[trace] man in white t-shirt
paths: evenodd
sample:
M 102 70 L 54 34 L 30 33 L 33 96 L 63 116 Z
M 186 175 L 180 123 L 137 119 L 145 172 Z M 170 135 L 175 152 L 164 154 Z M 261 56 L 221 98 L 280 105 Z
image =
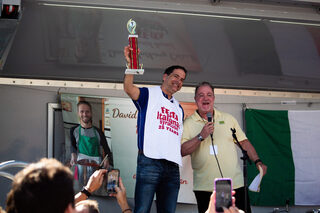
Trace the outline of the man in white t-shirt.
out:
M 138 152 L 135 194 L 135 213 L 143 213 L 150 212 L 154 194 L 156 194 L 157 203 L 157 212 L 175 213 L 176 205 L 180 183 L 179 164 L 181 167 L 182 163 L 180 148 L 180 144 L 183 128 L 183 119 L 184 115 L 183 110 L 179 103 L 172 95 L 180 90 L 185 79 L 187 71 L 184 67 L 176 65 L 167 68 L 164 73 L 162 85 L 148 88 L 139 88 L 133 84 L 133 74 L 126 74 L 124 78 L 124 90 L 133 101 L 139 112 L 137 124 L 138 126 Z M 130 65 L 130 58 L 129 54 L 132 50 L 129 46 L 125 46 L 124 51 L 127 63 Z

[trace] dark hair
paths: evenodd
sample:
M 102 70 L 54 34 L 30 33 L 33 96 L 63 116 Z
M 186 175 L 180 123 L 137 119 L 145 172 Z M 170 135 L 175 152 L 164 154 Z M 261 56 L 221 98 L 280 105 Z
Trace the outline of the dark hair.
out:
M 209 86 L 212 90 L 214 94 L 214 87 L 208 82 L 204 81 L 200 83 L 196 86 L 195 92 L 195 96 L 196 96 L 198 89 L 203 86 Z
M 91 112 L 92 110 L 92 108 L 90 103 L 86 101 L 82 101 L 84 100 L 80 101 L 79 101 L 77 105 L 77 108 L 79 108 L 79 106 L 83 104 L 84 105 L 90 106 L 89 107 Z
M 73 175 L 69 168 L 65 167 L 62 163 L 54 159 L 50 159 L 43 158 L 39 162 L 28 165 L 27 167 L 15 175 L 10 192 L 8 193 L 6 205 L 6 209 L 7 213 L 64 213 L 70 203 L 74 207 Z
M 187 70 L 182 66 L 178 65 L 174 65 L 172 66 L 171 66 L 167 68 L 166 69 L 164 72 L 164 74 L 170 75 L 175 69 L 182 69 L 185 73 L 186 76 L 187 74 Z

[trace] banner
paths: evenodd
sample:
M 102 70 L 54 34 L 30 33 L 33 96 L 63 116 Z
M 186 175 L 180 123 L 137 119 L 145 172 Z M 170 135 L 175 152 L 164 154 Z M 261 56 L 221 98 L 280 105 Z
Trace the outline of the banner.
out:
M 69 94 L 62 94 L 61 98 L 65 131 L 66 135 L 66 152 L 65 159 L 66 165 L 70 160 L 70 128 L 74 125 L 78 125 L 77 104 L 79 100 L 85 100 L 92 104 L 93 124 L 103 130 L 108 142 L 108 144 L 113 154 L 114 167 L 120 169 L 120 175 L 122 178 L 127 191 L 127 197 L 132 198 L 134 197 L 138 148 L 137 147 L 137 120 L 138 112 L 131 99 L 127 98 L 103 97 L 84 96 Z M 193 172 L 191 166 L 191 160 L 189 155 L 183 158 L 183 165 L 180 169 L 180 189 L 178 198 L 178 202 L 195 204 L 196 202 L 193 191 Z M 185 105 L 185 114 L 190 115 L 194 110 L 194 103 L 180 103 L 184 107 Z
M 262 160 L 268 167 L 267 174 L 262 178 L 261 188 L 260 193 L 250 192 L 251 204 L 261 206 L 284 206 L 288 200 L 291 205 L 320 205 L 320 199 L 319 193 L 320 185 L 320 172 L 319 168 L 320 162 L 320 148 L 319 144 L 320 132 L 320 111 L 276 111 L 247 109 L 245 115 L 247 130 L 247 136 L 256 150 Z M 254 164 L 248 166 L 248 182 L 250 183 L 257 174 L 257 171 Z

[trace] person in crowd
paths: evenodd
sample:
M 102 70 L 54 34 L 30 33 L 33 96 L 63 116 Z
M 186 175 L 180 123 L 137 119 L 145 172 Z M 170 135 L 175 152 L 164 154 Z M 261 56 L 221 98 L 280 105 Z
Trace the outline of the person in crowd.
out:
M 82 201 L 81 201 L 75 204 L 75 209 L 77 213 L 100 213 L 99 208 L 98 202 L 94 200 L 84 200 Z
M 86 186 L 79 192 L 75 195 L 75 203 L 77 204 L 89 198 L 93 192 L 99 189 L 103 183 L 104 179 L 104 175 L 108 172 L 104 169 L 99 169 L 101 170 L 96 170 L 90 177 Z M 115 189 L 116 193 L 115 194 L 111 194 L 111 196 L 116 197 L 118 203 L 123 213 L 128 213 L 132 212 L 132 211 L 128 203 L 126 196 L 126 190 L 123 184 L 122 179 L 123 178 L 119 177 L 119 188 L 117 185 Z M 77 208 L 86 211 L 84 210 L 88 209 L 82 206 Z M 94 204 L 92 204 L 92 209 L 96 209 Z
M 103 184 L 105 173 L 106 175 L 107 171 L 106 169 L 98 169 L 100 170 L 96 170 L 90 177 L 86 185 L 86 186 L 83 187 L 82 190 L 75 195 L 75 203 L 77 203 L 90 197 L 94 191 L 98 190 L 101 186 Z
M 216 193 L 217 192 L 213 191 L 210 197 L 210 200 L 208 208 L 205 213 L 217 213 L 216 210 L 215 202 L 216 198 Z M 235 206 L 235 197 L 232 197 L 232 206 L 228 208 L 223 207 L 224 211 L 224 213 L 243 213 L 245 212 L 239 209 Z M 235 193 L 235 191 L 233 191 L 233 196 Z
M 197 201 L 199 213 L 205 212 L 208 206 L 211 194 L 214 187 L 214 178 L 228 177 L 232 179 L 234 188 L 236 192 L 236 206 L 241 209 L 245 209 L 245 200 L 247 201 L 247 213 L 251 213 L 249 198 L 245 199 L 245 192 L 243 173 L 241 167 L 241 163 L 237 153 L 237 146 L 232 135 L 231 128 L 235 128 L 237 138 L 244 150 L 246 150 L 249 157 L 255 164 L 257 168 L 260 167 L 263 169 L 263 173 L 266 174 L 267 166 L 263 164 L 251 143 L 249 141 L 236 120 L 232 115 L 218 110 L 214 108 L 214 99 L 215 101 L 214 89 L 210 83 L 206 82 L 202 82 L 195 88 L 195 101 L 198 108 L 194 113 L 184 121 L 184 130 L 181 143 L 181 152 L 182 156 L 191 155 L 191 159 L 193 171 L 193 188 Z M 213 118 L 212 122 L 208 122 L 208 113 L 211 113 Z
M 125 74 L 124 79 L 124 90 L 133 101 L 138 111 L 138 152 L 135 193 L 135 213 L 149 213 L 155 193 L 157 199 L 156 204 L 158 213 L 164 212 L 173 213 L 175 212 L 180 182 L 179 165 L 183 165 L 180 152 L 180 144 L 183 127 L 183 119 L 184 115 L 183 110 L 179 103 L 172 95 L 180 90 L 186 77 L 187 71 L 184 67 L 176 65 L 167 68 L 164 72 L 161 86 L 157 86 L 146 88 L 139 88 L 132 83 L 134 78 L 132 74 Z M 133 49 L 128 46 L 124 47 L 124 54 L 129 67 L 130 67 L 130 52 Z
M 73 175 L 69 168 L 65 167 L 62 163 L 54 159 L 41 159 L 39 162 L 31 164 L 16 174 L 12 184 L 12 188 L 7 195 L 6 208 L 7 213 L 44 213 L 42 212 L 51 213 L 75 213 L 74 204 Z
M 105 136 L 103 132 L 92 124 L 92 108 L 90 103 L 86 101 L 80 101 L 77 105 L 78 115 L 80 119 L 80 124 L 70 129 L 71 145 L 71 158 L 70 162 L 71 166 L 75 165 L 76 163 L 88 166 L 87 167 L 88 177 L 98 168 L 98 166 L 107 154 L 108 160 L 104 160 L 104 168 L 108 169 L 110 165 L 113 166 L 113 158 Z M 82 177 L 83 173 L 83 168 L 80 166 L 78 166 L 78 171 L 79 177 Z M 87 183 L 82 183 L 83 179 L 79 178 L 81 184 L 84 185 Z
M 119 206 L 120 206 L 122 213 L 132 213 L 132 210 L 129 205 L 126 196 L 126 189 L 123 184 L 122 179 L 120 176 L 119 181 L 119 186 L 120 187 L 116 186 L 116 194 L 112 194 L 112 196 L 116 197 Z
M 25 168 L 16 174 L 12 184 L 12 188 L 7 195 L 6 208 L 7 213 L 76 213 L 75 204 L 85 200 L 96 190 L 102 185 L 104 177 L 107 171 L 104 169 L 96 170 L 89 180 L 86 186 L 78 193 L 74 196 L 73 183 L 73 175 L 70 169 L 55 159 L 50 159 L 44 158 L 37 162 L 30 164 Z M 130 213 L 131 209 L 128 204 L 126 196 L 126 190 L 120 177 L 119 187 L 116 188 L 117 193 L 112 196 L 115 196 L 119 205 L 123 212 Z

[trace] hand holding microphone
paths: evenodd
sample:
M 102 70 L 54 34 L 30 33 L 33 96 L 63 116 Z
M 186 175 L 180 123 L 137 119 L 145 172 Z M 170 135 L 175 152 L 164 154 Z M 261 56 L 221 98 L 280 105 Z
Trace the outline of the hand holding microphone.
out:
M 214 120 L 212 116 L 212 113 L 211 112 L 207 112 L 207 114 L 208 124 L 209 122 L 212 127 L 212 129 L 211 127 L 212 131 L 210 131 L 211 138 L 213 141 L 213 137 L 214 125 Z
M 213 124 L 212 122 L 208 122 L 208 124 L 207 122 L 201 131 L 200 134 L 204 139 L 208 137 L 211 133 L 212 136 L 214 129 Z
M 209 111 L 207 114 L 208 121 L 203 128 L 200 133 L 200 134 L 204 139 L 208 137 L 210 134 L 212 139 L 212 135 L 214 130 L 214 122 L 212 122 L 212 115 Z

